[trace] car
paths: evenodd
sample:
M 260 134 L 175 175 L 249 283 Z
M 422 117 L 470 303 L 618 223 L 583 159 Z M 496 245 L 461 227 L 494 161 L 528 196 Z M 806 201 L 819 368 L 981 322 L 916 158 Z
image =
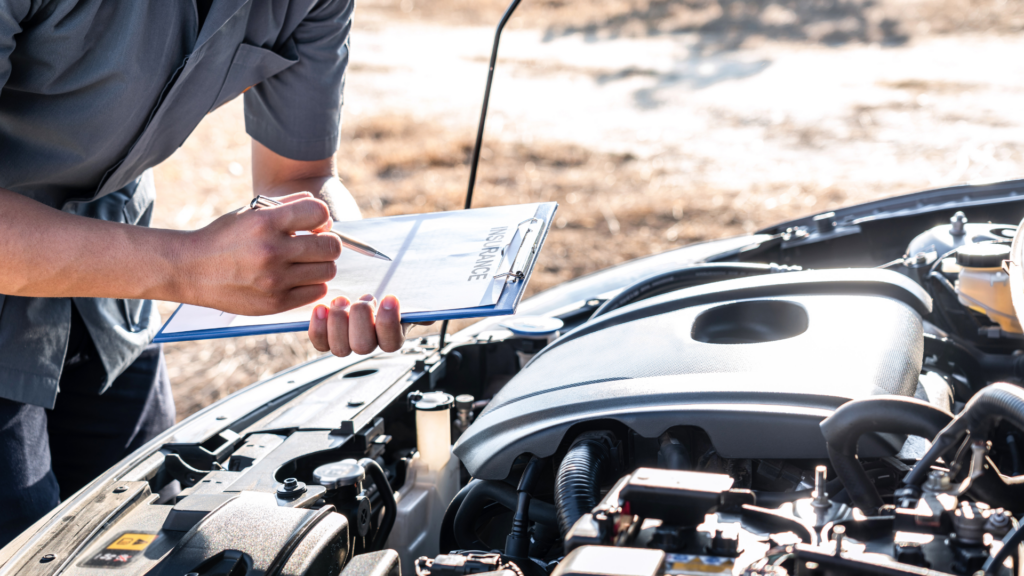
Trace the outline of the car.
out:
M 891 574 L 975 573 L 998 553 L 1000 538 L 1017 536 L 1012 511 L 1024 501 L 1019 482 L 1024 396 L 1016 384 L 1024 374 L 1020 328 L 967 290 L 967 273 L 987 274 L 992 286 L 1020 291 L 1018 221 L 1024 217 L 1024 181 L 959 186 L 895 197 L 780 224 L 750 235 L 702 243 L 639 259 L 562 284 L 522 302 L 516 316 L 482 321 L 441 341 L 439 334 L 410 340 L 398 353 L 342 358 L 327 355 L 256 383 L 179 423 L 82 489 L 0 552 L 0 574 L 188 574 L 417 575 L 478 573 L 643 575 L 704 573 Z M 1016 539 L 1002 548 L 1019 563 Z M 999 557 L 989 573 L 1010 573 Z
M 850 575 L 1014 574 L 1024 565 L 1018 521 L 1024 496 L 1020 443 L 1024 440 L 1024 330 L 1016 310 L 1024 308 L 1024 180 L 923 191 L 811 215 L 743 236 L 705 242 L 630 261 L 556 286 L 522 302 L 515 316 L 483 320 L 448 337 L 445 332 L 408 340 L 400 351 L 342 358 L 327 355 L 281 372 L 202 409 L 145 445 L 50 512 L 0 551 L 0 576 L 457 576 L 492 572 L 493 576 Z M 486 98 L 472 163 L 475 175 L 486 116 Z

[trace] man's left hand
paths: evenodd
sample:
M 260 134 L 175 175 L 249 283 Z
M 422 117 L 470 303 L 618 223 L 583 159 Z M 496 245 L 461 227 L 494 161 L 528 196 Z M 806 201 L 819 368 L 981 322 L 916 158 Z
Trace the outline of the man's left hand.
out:
M 401 324 L 400 305 L 397 297 L 389 295 L 384 297 L 379 304 L 372 295 L 367 294 L 354 302 L 343 296 L 335 298 L 329 306 L 319 305 L 313 310 L 308 333 L 313 347 L 322 352 L 329 351 L 339 357 L 347 356 L 353 352 L 357 354 L 369 354 L 379 346 L 384 352 L 394 352 L 401 348 L 404 342 L 407 325 Z

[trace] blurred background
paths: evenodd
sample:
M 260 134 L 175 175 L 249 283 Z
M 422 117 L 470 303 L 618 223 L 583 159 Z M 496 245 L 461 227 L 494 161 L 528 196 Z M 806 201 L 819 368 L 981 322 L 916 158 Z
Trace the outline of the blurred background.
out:
M 748 233 L 776 222 L 853 203 L 957 183 L 1013 179 L 1024 174 L 1024 1 L 1006 0 L 523 0 L 502 41 L 474 206 L 559 201 L 558 216 L 529 287 L 531 293 L 626 260 L 704 240 Z M 342 138 L 337 158 L 340 174 L 367 217 L 456 209 L 462 206 L 493 29 L 506 6 L 503 0 L 359 0 L 353 32 Z M 251 198 L 250 152 L 240 97 L 210 114 L 175 155 L 155 170 L 159 196 L 153 225 L 194 230 Z M 254 381 L 318 355 L 303 333 L 166 345 L 167 358 L 180 419 Z M 165 319 L 175 306 L 162 302 Z

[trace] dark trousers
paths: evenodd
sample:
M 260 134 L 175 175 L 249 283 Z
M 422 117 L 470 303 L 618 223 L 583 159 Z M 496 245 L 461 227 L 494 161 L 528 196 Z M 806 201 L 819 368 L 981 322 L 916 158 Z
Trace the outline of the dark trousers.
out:
M 162 349 L 159 345 L 150 346 L 103 394 L 98 394 L 96 380 L 85 376 L 95 368 L 95 356 L 90 356 L 87 341 L 76 355 L 69 352 L 69 359 L 81 361 L 65 368 L 55 406 L 52 410 L 0 398 L 0 547 L 6 544 L 53 508 L 119 461 L 173 424 L 176 416 Z

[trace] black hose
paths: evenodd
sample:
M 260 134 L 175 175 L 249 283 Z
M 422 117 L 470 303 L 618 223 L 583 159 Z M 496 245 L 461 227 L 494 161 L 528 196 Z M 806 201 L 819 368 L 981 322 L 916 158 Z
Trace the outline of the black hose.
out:
M 598 502 L 598 483 L 604 475 L 606 465 L 610 458 L 609 447 L 599 438 L 591 437 L 579 439 L 571 446 L 559 467 L 555 483 L 555 503 L 557 510 L 559 528 L 563 538 L 582 515 L 591 512 Z
M 603 303 L 591 316 L 591 320 L 628 304 L 667 292 L 698 285 L 735 278 L 767 274 L 776 271 L 795 269 L 763 264 L 741 263 L 718 263 L 692 266 L 646 278 L 627 287 L 618 294 Z
M 1011 462 L 1011 472 L 1010 476 L 1017 476 L 1021 474 L 1021 464 L 1018 443 L 1013 433 L 1007 435 L 1006 443 L 1010 452 Z
M 884 502 L 857 457 L 857 445 L 861 436 L 868 432 L 884 433 L 909 434 L 931 439 L 953 419 L 950 415 L 924 401 L 908 398 L 879 397 L 852 401 L 844 404 L 819 424 L 826 441 L 828 454 L 837 475 L 850 495 L 852 502 L 868 516 L 874 516 Z
M 918 488 L 923 484 L 931 467 L 939 457 L 961 441 L 969 432 L 973 437 L 984 438 L 995 424 L 1005 421 L 1020 430 L 1024 430 L 1024 392 L 1018 387 L 1003 383 L 997 383 L 983 389 L 971 399 L 957 417 L 952 420 L 934 439 L 932 447 L 907 475 L 903 480 L 909 487 Z
M 688 449 L 670 434 L 667 432 L 660 437 L 659 464 L 668 469 L 675 470 L 693 470 L 693 464 Z
M 531 492 L 535 489 L 542 467 L 542 462 L 538 457 L 532 456 L 522 475 L 517 489 L 518 499 L 510 533 L 506 540 L 505 555 L 515 558 L 524 558 L 528 557 L 530 545 L 529 527 L 530 523 L 529 508 L 532 499 Z
M 375 460 L 368 458 L 359 459 L 359 464 L 364 468 L 376 486 L 384 507 L 384 514 L 379 526 L 373 538 L 371 546 L 371 550 L 382 550 L 394 525 L 397 514 L 397 504 L 394 493 L 383 469 Z
M 460 547 L 455 537 L 454 528 L 454 523 L 456 515 L 467 495 L 475 486 L 480 484 L 483 480 L 477 479 L 473 479 L 462 488 L 448 505 L 442 520 L 440 529 L 439 548 L 441 553 L 447 553 Z
M 453 527 L 456 542 L 461 549 L 476 550 L 484 548 L 475 534 L 475 524 L 487 503 L 496 502 L 510 510 L 515 510 L 518 504 L 518 496 L 516 490 L 503 482 L 487 480 L 479 480 L 466 494 L 455 515 Z M 531 499 L 528 511 L 529 517 L 532 521 L 557 526 L 556 511 L 554 505 L 535 499 Z

